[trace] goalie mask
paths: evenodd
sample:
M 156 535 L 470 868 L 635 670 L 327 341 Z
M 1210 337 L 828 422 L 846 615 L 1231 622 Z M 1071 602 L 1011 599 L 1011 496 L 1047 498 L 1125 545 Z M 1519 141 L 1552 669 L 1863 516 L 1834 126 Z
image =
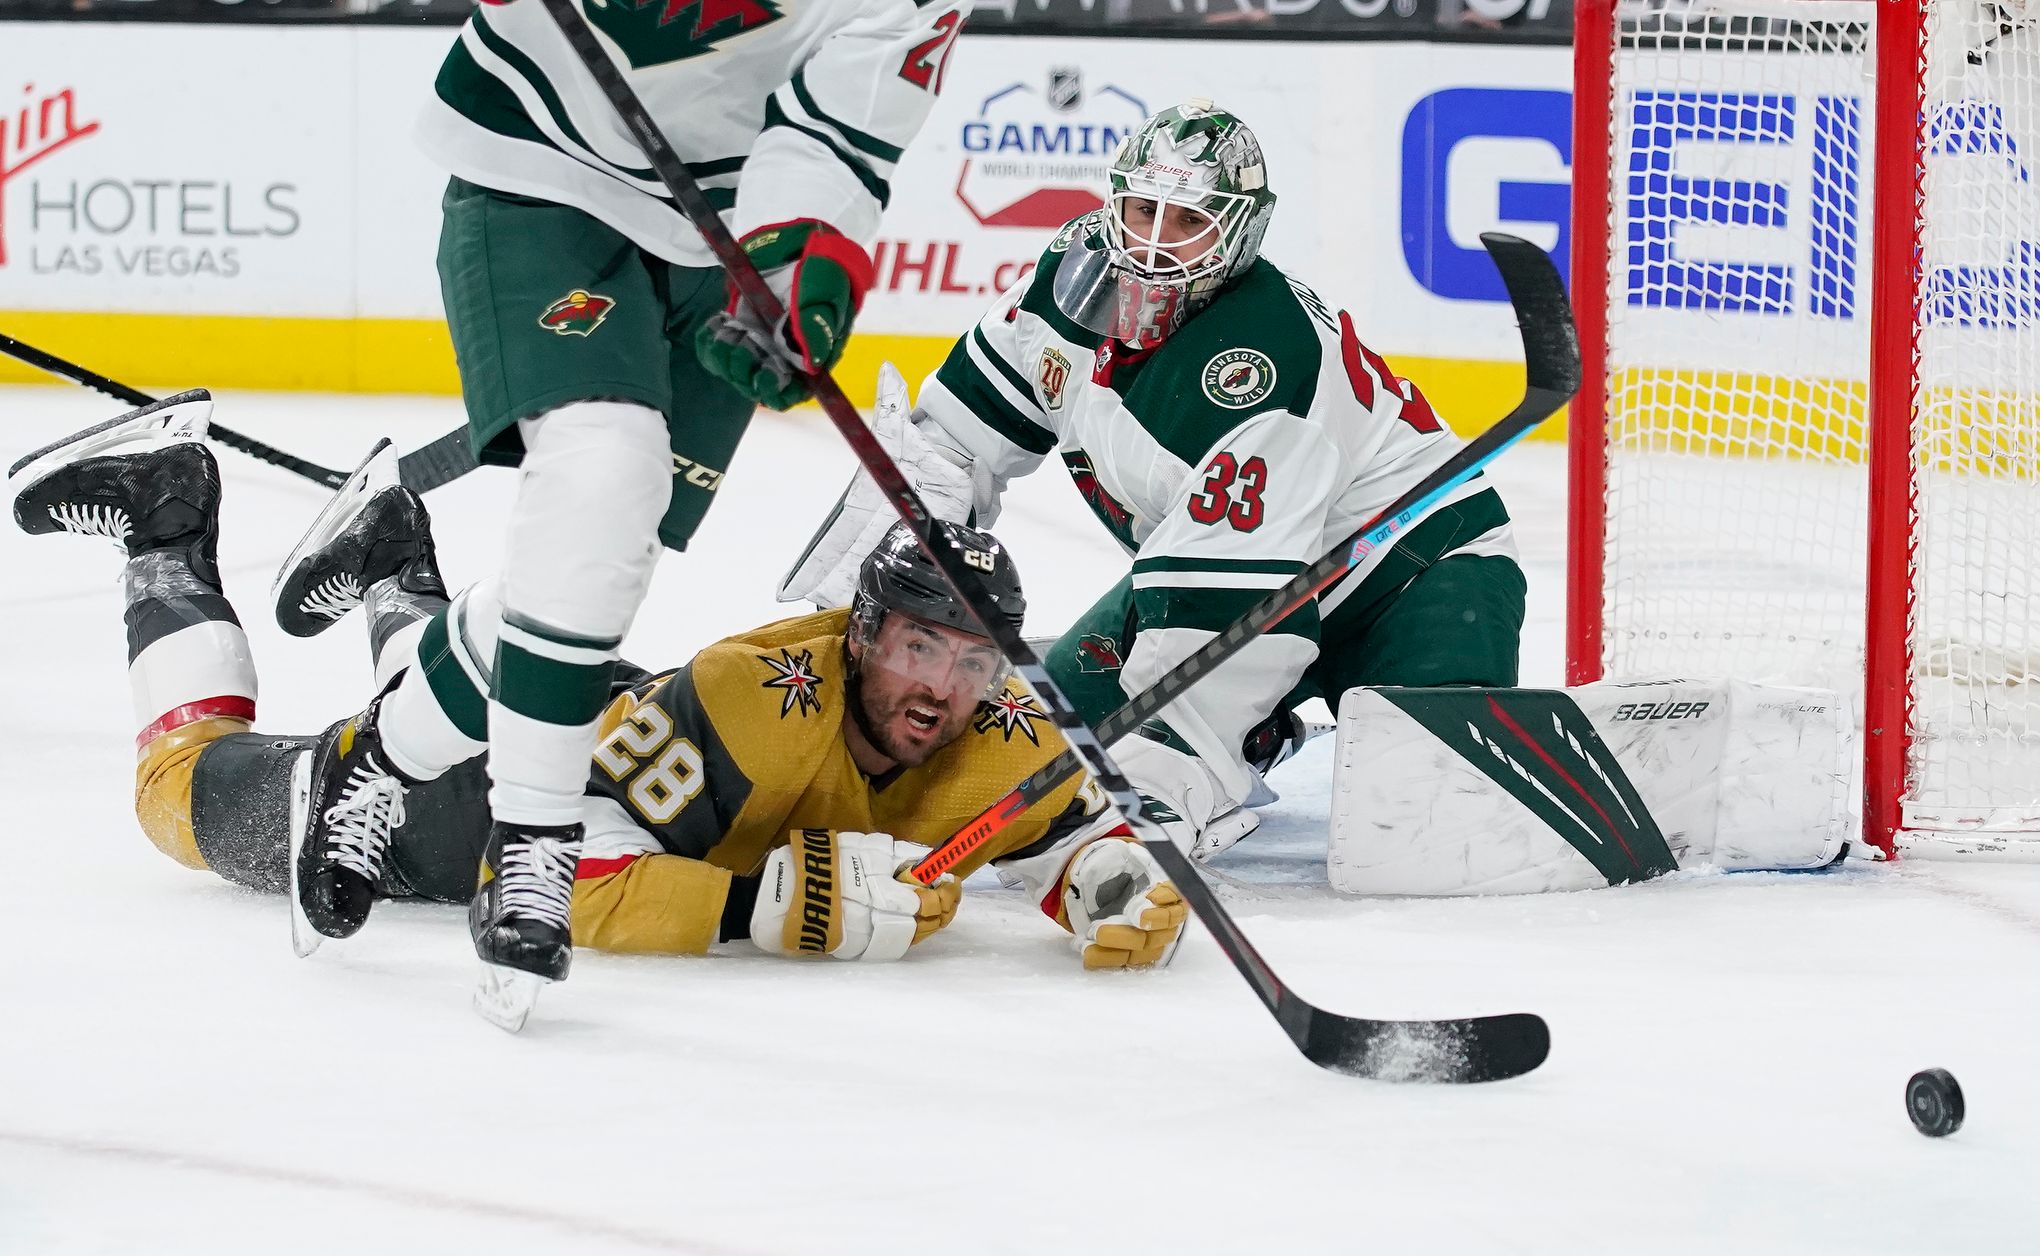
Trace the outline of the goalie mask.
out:
M 1078 325 L 1129 344 L 1159 343 L 1249 267 L 1257 257 L 1276 199 L 1268 188 L 1262 150 L 1250 129 L 1239 119 L 1202 98 L 1162 111 L 1121 143 L 1110 173 L 1108 206 L 1065 229 L 1073 237 L 1053 283 L 1056 305 Z
M 856 670 L 884 669 L 900 680 L 924 685 L 936 696 L 967 696 L 972 704 L 997 695 L 1011 675 L 1010 664 L 986 636 L 921 547 L 911 529 L 895 523 L 863 564 L 851 606 L 848 636 L 859 644 Z M 979 576 L 980 585 L 1007 624 L 1017 633 L 1024 615 L 1025 601 L 1014 563 L 1002 545 L 987 533 L 953 523 L 936 524 Z M 887 631 L 889 619 L 908 621 Z

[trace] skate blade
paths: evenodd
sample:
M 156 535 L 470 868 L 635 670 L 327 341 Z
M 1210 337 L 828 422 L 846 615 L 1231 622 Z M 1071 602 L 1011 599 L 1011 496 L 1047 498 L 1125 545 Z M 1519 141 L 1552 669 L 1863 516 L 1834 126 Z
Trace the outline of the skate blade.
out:
M 484 963 L 474 994 L 473 1003 L 476 1012 L 486 1020 L 507 1032 L 515 1034 L 521 1030 L 534 1007 L 540 992 L 549 982 L 545 978 L 523 971 Z
M 272 581 L 271 598 L 273 611 L 279 609 L 285 581 L 305 556 L 329 544 L 376 494 L 387 488 L 400 484 L 398 457 L 392 441 L 386 437 L 379 439 L 357 467 L 338 488 L 278 569 Z
M 290 834 L 288 859 L 292 946 L 297 957 L 306 958 L 316 951 L 323 940 L 302 911 L 298 871 L 299 858 L 309 821 L 309 791 L 314 751 L 307 749 L 298 755 L 293 766 L 291 781 Z
M 11 500 L 54 469 L 92 457 L 145 450 L 175 441 L 202 439 L 208 432 L 212 401 L 209 391 L 195 388 L 71 434 L 26 455 L 10 465 L 5 491 Z

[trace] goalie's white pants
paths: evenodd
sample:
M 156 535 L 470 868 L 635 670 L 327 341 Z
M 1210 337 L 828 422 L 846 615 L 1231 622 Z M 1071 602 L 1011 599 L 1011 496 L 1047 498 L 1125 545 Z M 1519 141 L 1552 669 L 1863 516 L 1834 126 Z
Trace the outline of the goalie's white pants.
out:
M 1849 834 L 1854 725 L 1846 704 L 1834 692 L 1725 681 L 1597 683 L 1566 690 L 1600 736 L 1647 807 L 1681 869 L 1788 870 L 1824 867 L 1841 853 Z M 1487 774 L 1372 689 L 1353 689 L 1339 704 L 1328 873 L 1333 888 L 1351 894 L 1439 895 L 1513 893 L 1581 889 L 1608 883 L 1589 861 Z

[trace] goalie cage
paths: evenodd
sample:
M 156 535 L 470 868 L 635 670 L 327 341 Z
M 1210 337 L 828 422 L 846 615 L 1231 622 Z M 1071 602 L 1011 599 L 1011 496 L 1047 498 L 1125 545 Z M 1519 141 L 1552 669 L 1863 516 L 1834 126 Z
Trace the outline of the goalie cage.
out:
M 2040 182 L 2040 0 L 1714 0 L 1669 4 L 1579 0 L 1576 9 L 1572 275 L 1586 378 L 1572 412 L 1567 681 L 1703 675 L 1833 688 L 1855 696 L 1863 730 L 1862 836 L 1882 851 L 2040 858 Z

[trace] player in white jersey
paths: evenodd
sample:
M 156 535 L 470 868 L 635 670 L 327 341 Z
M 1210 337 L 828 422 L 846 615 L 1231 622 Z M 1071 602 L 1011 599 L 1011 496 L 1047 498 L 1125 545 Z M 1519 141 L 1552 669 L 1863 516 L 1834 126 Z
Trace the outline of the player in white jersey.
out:
M 570 963 L 567 908 L 583 830 L 578 819 L 587 765 L 622 640 L 644 596 L 661 546 L 682 550 L 708 507 L 756 403 L 785 407 L 806 395 L 788 357 L 810 371 L 836 361 L 870 278 L 869 256 L 896 162 L 929 113 L 961 15 L 960 0 L 838 0 L 816 5 L 752 0 L 588 0 L 584 18 L 792 314 L 785 326 L 767 329 L 736 305 L 706 246 L 668 198 L 641 151 L 539 0 L 479 7 L 444 60 L 421 131 L 422 144 L 451 171 L 438 263 L 474 445 L 483 461 L 522 466 L 500 581 L 502 607 L 491 680 L 462 668 L 440 622 L 419 667 L 321 746 L 296 868 L 297 897 L 314 929 L 341 938 L 361 928 L 404 791 L 489 748 L 491 830 L 473 917 L 477 952 L 499 972 L 557 981 Z M 279 620 L 308 632 L 315 616 L 343 612 L 360 591 L 319 588 L 300 605 L 278 605 Z M 288 567 L 279 590 L 301 588 Z
M 1240 119 L 1196 100 L 1150 119 L 1115 156 L 1108 205 L 1065 226 L 1028 276 L 1003 293 L 924 386 L 910 420 L 884 433 L 937 514 L 990 526 L 1007 483 L 1058 451 L 1094 512 L 1133 558 L 1130 572 L 1052 646 L 1045 661 L 1088 719 L 1100 720 L 1333 546 L 1461 446 L 1418 391 L 1363 343 L 1352 318 L 1258 254 L 1274 204 L 1259 143 Z M 1526 591 L 1502 501 L 1484 478 L 1474 477 L 1320 597 L 1247 646 L 1114 752 L 1128 776 L 1192 851 L 1207 856 L 1252 831 L 1256 800 L 1270 797 L 1259 775 L 1301 732 L 1291 708 L 1315 694 L 1335 703 L 1353 685 L 1513 685 Z M 888 522 L 881 498 L 861 476 L 786 580 L 781 595 L 839 605 L 863 555 Z

